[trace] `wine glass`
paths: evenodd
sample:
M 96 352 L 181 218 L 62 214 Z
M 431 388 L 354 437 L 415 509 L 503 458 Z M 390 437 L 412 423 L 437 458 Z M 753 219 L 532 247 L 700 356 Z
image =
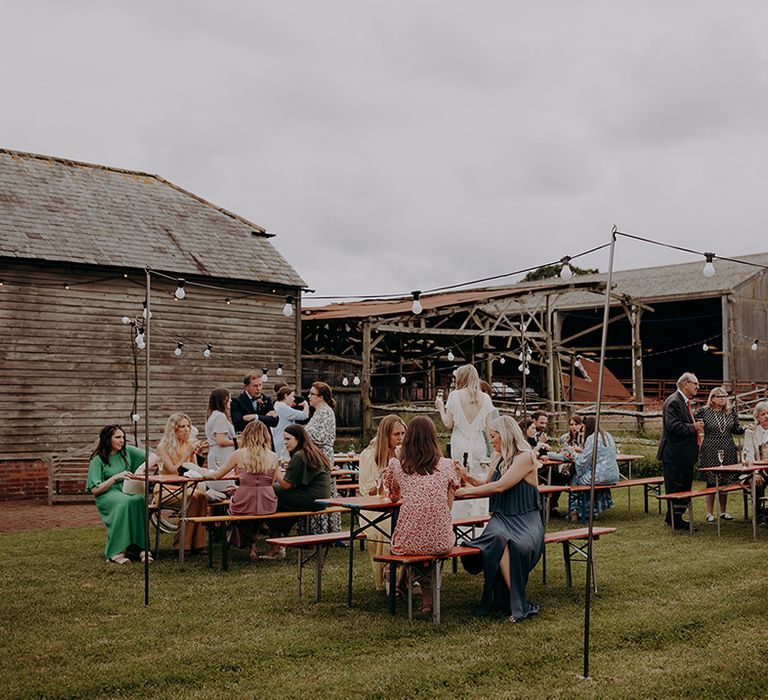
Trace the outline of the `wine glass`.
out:
M 718 460 L 721 467 L 723 466 L 724 458 L 725 454 L 723 449 L 719 449 L 721 450 L 718 450 L 717 455 Z

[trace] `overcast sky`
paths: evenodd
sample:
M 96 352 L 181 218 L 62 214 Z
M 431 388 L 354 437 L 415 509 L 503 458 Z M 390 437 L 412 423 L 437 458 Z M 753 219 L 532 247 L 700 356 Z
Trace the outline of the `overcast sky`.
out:
M 278 234 L 272 241 L 318 294 L 379 294 L 422 289 L 502 273 L 550 261 L 607 242 L 614 222 L 625 231 L 727 256 L 766 251 L 768 173 L 767 2 L 583 2 L 309 0 L 303 2 L 219 1 L 4 0 L 0 14 L 0 61 L 3 89 L 0 146 L 156 173 Z M 692 260 L 690 256 L 620 239 L 616 260 L 619 269 Z M 605 271 L 608 258 L 604 250 L 579 262 Z

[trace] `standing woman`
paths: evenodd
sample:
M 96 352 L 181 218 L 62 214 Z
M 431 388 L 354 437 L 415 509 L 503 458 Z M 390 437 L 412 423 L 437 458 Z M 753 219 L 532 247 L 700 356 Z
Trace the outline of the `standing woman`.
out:
M 467 544 L 481 549 L 481 555 L 462 559 L 465 566 L 471 573 L 484 572 L 484 586 L 480 606 L 473 612 L 477 616 L 491 615 L 493 603 L 509 616 L 509 622 L 518 622 L 539 612 L 538 605 L 527 600 L 526 587 L 529 575 L 540 559 L 544 548 L 544 529 L 541 516 L 537 476 L 538 463 L 518 424 L 510 416 L 502 416 L 493 422 L 489 432 L 495 460 L 493 471 L 488 481 L 484 483 L 467 473 L 462 473 L 462 478 L 471 485 L 456 490 L 456 496 L 490 495 L 491 519 L 482 534 Z
M 332 468 L 334 463 L 334 445 L 336 437 L 336 419 L 334 411 L 335 404 L 330 386 L 323 382 L 313 382 L 309 392 L 309 403 L 315 411 L 306 426 L 306 432 L 325 456 Z M 311 534 L 320 534 L 328 532 L 339 532 L 341 528 L 341 516 L 337 513 L 332 515 L 314 516 L 310 519 L 310 526 Z M 338 497 L 335 478 L 331 477 L 331 497 Z
M 274 405 L 274 409 L 278 416 L 278 423 L 274 431 L 274 451 L 279 457 L 284 447 L 283 436 L 285 428 L 299 420 L 303 421 L 308 418 L 309 407 L 306 402 L 302 402 L 300 410 L 293 408 L 295 400 L 295 390 L 286 384 L 277 389 L 276 401 Z M 335 430 L 335 419 L 334 421 L 334 432 Z
M 216 472 L 220 469 L 235 450 L 235 430 L 227 415 L 230 409 L 231 397 L 229 390 L 225 388 L 217 388 L 210 393 L 205 431 L 209 447 L 208 454 L 208 469 Z M 226 492 L 234 488 L 236 483 L 232 480 L 223 480 L 221 481 L 207 481 L 206 486 L 206 495 L 209 501 L 223 500 L 226 496 Z
M 476 369 L 471 365 L 463 365 L 455 371 L 456 390 L 451 392 L 445 405 L 441 397 L 436 398 L 435 405 L 446 428 L 452 431 L 450 442 L 450 454 L 453 459 L 462 462 L 464 453 L 468 455 L 469 473 L 482 481 L 488 477 L 481 465 L 488 457 L 485 432 L 490 426 L 494 409 L 490 396 L 481 391 L 480 380 Z M 453 517 L 458 518 L 488 515 L 488 501 L 484 499 L 477 500 L 457 503 L 453 507 Z
M 394 414 L 385 416 L 379 424 L 377 434 L 366 449 L 360 454 L 359 483 L 359 492 L 361 496 L 385 496 L 384 486 L 385 475 L 389 462 L 396 457 L 406 431 L 406 425 L 400 417 Z M 390 546 L 390 522 L 388 519 L 377 524 L 382 532 L 370 527 L 365 544 L 371 560 L 375 588 L 380 591 L 385 589 L 387 581 L 384 564 L 374 561 L 375 557 L 389 554 Z M 362 510 L 361 515 L 369 520 L 373 520 L 382 513 Z
M 146 542 L 145 501 L 143 494 L 128 494 L 123 492 L 123 481 L 131 479 L 138 468 L 144 461 L 145 451 L 126 443 L 125 433 L 119 425 L 107 425 L 100 431 L 98 444 L 90 459 L 86 488 L 95 496 L 95 501 L 106 530 L 105 556 L 108 561 L 120 564 L 130 563 L 129 556 L 137 553 L 143 562 Z
M 719 467 L 721 463 L 718 453 L 722 451 L 723 465 L 731 465 L 738 462 L 737 450 L 733 438 L 734 434 L 741 435 L 745 431 L 739 424 L 737 414 L 732 410 L 726 389 L 717 386 L 710 392 L 706 405 L 695 414 L 695 419 L 704 421 L 704 433 L 699 452 L 699 467 Z M 716 522 L 714 511 L 715 494 L 706 495 L 707 519 L 708 524 Z M 720 492 L 720 517 L 724 520 L 733 520 L 733 516 L 726 511 L 728 493 Z M 731 484 L 737 481 L 738 474 L 721 474 L 718 479 L 721 485 Z M 701 472 L 709 488 L 717 486 L 715 474 L 708 472 Z
M 443 457 L 434 423 L 428 417 L 420 416 L 410 421 L 403 440 L 399 457 L 391 460 L 385 479 L 390 496 L 394 500 L 403 499 L 391 544 L 391 553 L 398 555 L 443 555 L 449 552 L 454 544 L 451 511 L 454 493 L 460 482 L 453 460 Z M 432 598 L 431 585 L 422 585 L 422 604 L 420 612 L 432 612 Z
M 189 417 L 182 413 L 173 413 L 168 419 L 162 436 L 157 448 L 157 454 L 160 461 L 161 474 L 178 475 L 180 467 L 193 470 L 197 469 L 195 458 L 197 452 L 202 446 L 200 441 L 190 441 L 192 427 Z M 184 552 L 205 553 L 205 526 L 199 523 L 186 523 L 185 530 Z M 196 489 L 188 496 L 186 516 L 205 516 L 207 512 L 207 501 L 204 491 Z M 173 493 L 170 498 L 163 496 L 163 506 L 180 509 L 182 502 L 180 489 L 173 488 Z M 176 531 L 173 545 L 175 549 L 179 548 L 179 530 Z M 162 485 L 157 483 L 155 494 L 157 500 Z

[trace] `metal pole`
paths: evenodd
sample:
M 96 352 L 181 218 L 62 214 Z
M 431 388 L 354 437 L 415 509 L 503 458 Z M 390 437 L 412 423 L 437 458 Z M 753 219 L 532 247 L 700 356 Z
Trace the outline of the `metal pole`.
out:
M 615 244 L 617 229 L 615 224 L 611 231 L 611 235 L 607 281 L 605 295 L 601 346 L 595 419 L 596 418 L 592 450 L 592 467 L 590 485 L 587 553 L 586 574 L 585 611 L 583 657 L 583 675 L 585 679 L 589 678 L 589 646 L 590 624 L 590 611 L 592 580 L 593 552 L 593 516 L 595 492 L 595 468 L 597 456 L 598 441 L 600 436 L 600 424 L 603 384 L 608 326 L 609 319 Z
M 145 366 L 145 383 L 144 434 L 145 450 L 144 475 L 145 515 L 144 519 L 145 537 L 144 560 L 144 605 L 149 607 L 149 478 L 149 397 L 150 375 L 150 350 L 151 346 L 150 323 L 151 316 L 150 303 L 151 279 L 149 265 L 145 269 L 146 280 L 145 297 L 146 301 L 145 338 L 146 347 Z

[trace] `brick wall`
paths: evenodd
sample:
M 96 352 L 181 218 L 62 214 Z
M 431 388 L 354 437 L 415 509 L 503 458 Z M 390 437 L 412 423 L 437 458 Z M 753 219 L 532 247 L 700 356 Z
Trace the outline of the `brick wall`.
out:
M 0 460 L 0 500 L 14 500 L 47 497 L 47 482 L 48 476 L 46 463 L 41 459 L 35 460 L 16 460 L 10 461 Z

